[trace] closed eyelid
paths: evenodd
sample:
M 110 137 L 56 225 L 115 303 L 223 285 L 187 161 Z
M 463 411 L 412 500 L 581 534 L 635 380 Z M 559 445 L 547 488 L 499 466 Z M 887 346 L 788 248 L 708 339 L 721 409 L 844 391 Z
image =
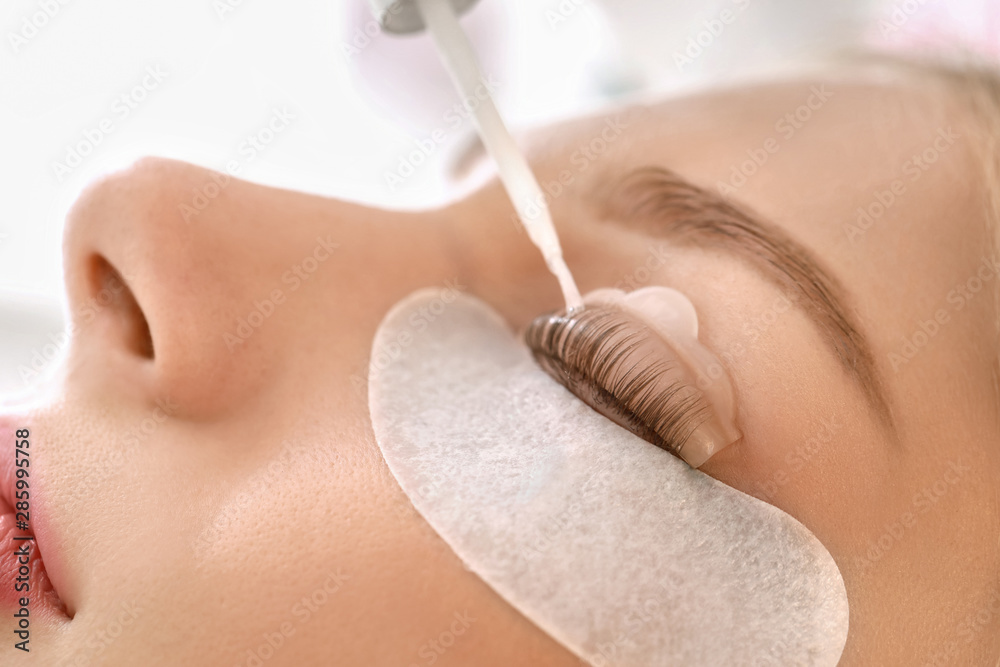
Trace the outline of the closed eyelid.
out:
M 634 171 L 600 194 L 598 205 L 606 221 L 682 244 L 717 247 L 740 258 L 785 292 L 791 300 L 809 316 L 844 368 L 858 383 L 877 416 L 890 431 L 894 431 L 893 419 L 883 380 L 866 337 L 845 308 L 846 292 L 838 280 L 827 270 L 813 253 L 777 225 L 761 219 L 724 198 L 689 182 L 670 170 L 650 167 Z
M 699 467 L 716 452 L 740 438 L 729 412 L 721 412 L 701 383 L 702 378 L 673 347 L 641 320 L 623 310 L 597 303 L 587 305 L 583 310 L 535 318 L 525 333 L 525 340 L 542 368 L 591 407 L 649 442 L 677 455 L 693 467 Z

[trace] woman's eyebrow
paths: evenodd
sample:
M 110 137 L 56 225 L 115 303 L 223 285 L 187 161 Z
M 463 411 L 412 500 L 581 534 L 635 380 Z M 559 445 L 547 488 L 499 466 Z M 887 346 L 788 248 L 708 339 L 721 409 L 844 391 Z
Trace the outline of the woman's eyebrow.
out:
M 887 427 L 893 430 L 893 420 L 884 385 L 868 341 L 845 307 L 846 291 L 837 279 L 822 266 L 816 255 L 789 235 L 784 229 L 759 217 L 712 192 L 694 185 L 670 170 L 648 166 L 631 173 L 602 195 L 599 203 L 607 220 L 682 244 L 720 248 L 743 259 L 779 288 L 811 318 L 844 367 L 858 382 L 870 404 Z

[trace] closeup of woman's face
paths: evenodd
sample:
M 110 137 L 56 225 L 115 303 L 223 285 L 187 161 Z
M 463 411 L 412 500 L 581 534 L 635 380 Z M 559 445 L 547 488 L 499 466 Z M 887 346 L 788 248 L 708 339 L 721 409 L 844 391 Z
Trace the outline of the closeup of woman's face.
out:
M 66 221 L 65 264 L 73 340 L 64 371 L 36 406 L 2 418 L 3 429 L 31 429 L 33 526 L 53 594 L 32 612 L 32 658 L 41 664 L 289 665 L 575 665 L 579 660 L 515 610 L 468 570 L 412 507 L 383 462 L 369 423 L 366 380 L 372 338 L 386 310 L 419 287 L 459 290 L 483 299 L 520 332 L 536 316 L 562 307 L 557 284 L 515 220 L 510 202 L 496 181 L 439 210 L 406 214 L 264 187 L 177 162 L 149 158 L 93 184 L 79 199 Z M 742 439 L 711 458 L 701 471 L 790 513 L 821 540 L 843 573 L 850 606 L 850 632 L 841 665 L 991 664 L 1000 654 L 1000 420 L 998 405 L 997 263 L 971 116 L 929 88 L 820 79 L 700 94 L 535 132 L 525 140 L 580 290 L 668 285 L 686 293 L 698 310 L 701 341 L 722 360 L 735 386 Z M 729 214 L 740 234 L 721 232 L 711 221 Z

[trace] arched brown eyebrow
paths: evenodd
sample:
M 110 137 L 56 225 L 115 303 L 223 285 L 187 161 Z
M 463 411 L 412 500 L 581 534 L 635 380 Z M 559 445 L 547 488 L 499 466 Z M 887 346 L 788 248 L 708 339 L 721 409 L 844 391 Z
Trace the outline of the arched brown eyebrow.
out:
M 845 306 L 846 290 L 809 249 L 799 243 L 784 230 L 715 193 L 694 185 L 669 169 L 649 167 L 634 171 L 598 196 L 604 219 L 682 245 L 720 248 L 745 261 L 781 290 L 810 317 L 843 366 L 858 383 L 876 414 L 890 430 L 894 428 L 892 413 L 883 382 L 867 339 Z

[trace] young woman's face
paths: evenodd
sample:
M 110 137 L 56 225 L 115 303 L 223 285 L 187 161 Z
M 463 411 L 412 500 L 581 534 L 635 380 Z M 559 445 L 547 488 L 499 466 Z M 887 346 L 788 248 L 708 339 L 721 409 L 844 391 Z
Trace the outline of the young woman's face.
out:
M 561 304 L 556 282 L 515 222 L 504 192 L 494 183 L 441 210 L 407 215 L 253 185 L 181 163 L 147 159 L 90 187 L 69 215 L 64 256 L 74 337 L 65 373 L 44 405 L 3 419 L 3 429 L 31 429 L 31 513 L 46 572 L 62 603 L 32 601 L 31 656 L 40 664 L 262 664 L 441 665 L 578 664 L 577 659 L 508 605 L 467 569 L 411 507 L 391 476 L 372 437 L 366 402 L 367 359 L 375 329 L 391 305 L 426 285 L 466 291 L 490 303 L 517 329 Z M 581 290 L 664 284 L 683 290 L 698 308 L 703 342 L 724 360 L 736 388 L 742 439 L 710 460 L 702 470 L 795 516 L 825 544 L 843 573 L 851 608 L 851 628 L 843 664 L 924 664 L 947 651 L 955 663 L 992 663 L 1000 649 L 997 367 L 997 267 L 970 126 L 961 112 L 910 88 L 808 81 L 701 95 L 569 125 L 530 136 L 531 154 Z M 720 234 L 705 222 L 678 229 L 679 205 L 652 207 L 647 166 L 666 170 L 670 191 L 685 193 L 686 219 L 711 220 L 724 200 L 750 212 L 741 235 Z

